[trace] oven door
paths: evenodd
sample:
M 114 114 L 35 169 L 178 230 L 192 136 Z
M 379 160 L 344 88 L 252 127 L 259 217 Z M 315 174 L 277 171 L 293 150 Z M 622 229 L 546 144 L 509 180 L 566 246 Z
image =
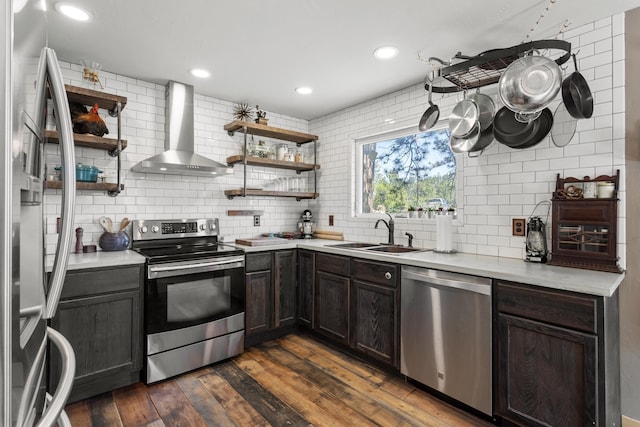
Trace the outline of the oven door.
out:
M 245 302 L 244 269 L 244 256 L 238 256 L 158 264 L 149 264 L 147 270 L 145 323 L 147 334 L 152 334 L 186 328 L 229 317 L 244 312 Z

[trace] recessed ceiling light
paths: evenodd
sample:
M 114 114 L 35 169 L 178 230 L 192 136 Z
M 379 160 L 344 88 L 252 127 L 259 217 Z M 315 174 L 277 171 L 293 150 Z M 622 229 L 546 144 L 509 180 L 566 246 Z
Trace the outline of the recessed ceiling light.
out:
M 191 69 L 190 72 L 193 76 L 200 78 L 206 78 L 210 77 L 210 72 L 207 71 L 203 69 Z
M 294 90 L 299 94 L 306 95 L 313 93 L 313 89 L 310 87 L 299 87 Z
M 378 59 L 390 59 L 398 55 L 399 51 L 396 47 L 392 46 L 383 46 L 374 50 L 373 55 Z
M 55 7 L 58 12 L 72 19 L 79 21 L 87 21 L 91 19 L 91 14 L 85 10 L 67 3 L 56 3 Z

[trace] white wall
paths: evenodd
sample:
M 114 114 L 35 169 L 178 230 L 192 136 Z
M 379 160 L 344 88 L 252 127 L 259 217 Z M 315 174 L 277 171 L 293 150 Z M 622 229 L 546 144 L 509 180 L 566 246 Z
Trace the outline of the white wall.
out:
M 457 205 L 463 213 L 455 237 L 457 249 L 462 252 L 518 258 L 524 258 L 524 237 L 512 237 L 511 218 L 528 218 L 537 202 L 550 199 L 555 186 L 556 175 L 577 177 L 615 174 L 617 168 L 622 173 L 619 212 L 618 252 L 623 266 L 625 249 L 624 184 L 624 15 L 620 14 L 568 31 L 564 35 L 572 45 L 572 50 L 578 53 L 579 67 L 594 93 L 595 109 L 592 119 L 579 121 L 576 135 L 570 144 L 562 148 L 555 147 L 549 136 L 534 148 L 521 150 L 512 149 L 495 142 L 477 159 L 457 154 L 460 194 Z M 376 217 L 357 218 L 352 215 L 354 200 L 354 139 L 408 126 L 417 131 L 418 121 L 428 105 L 426 90 L 419 84 L 311 121 L 310 132 L 320 135 L 322 174 L 320 181 L 321 200 L 309 203 L 322 226 L 327 226 L 329 214 L 336 216 L 335 228 L 344 231 L 347 239 L 386 242 L 386 229 L 373 230 Z M 408 231 L 415 235 L 414 246 L 434 247 L 435 239 L 435 220 L 397 219 L 396 224 L 396 240 L 406 244 L 404 233 Z M 436 94 L 433 101 L 440 106 L 441 119 L 446 119 L 452 108 L 461 98 L 461 94 L 443 95 Z M 484 90 L 497 101 L 495 85 Z M 535 213 L 544 217 L 547 209 L 539 209 Z M 385 119 L 394 119 L 392 126 L 385 123 Z M 573 65 L 568 61 L 568 72 L 573 72 Z M 558 100 L 550 108 L 554 112 Z
M 321 228 L 328 228 L 328 215 L 335 216 L 335 230 L 343 231 L 349 240 L 386 241 L 385 229 L 373 230 L 374 218 L 353 217 L 354 191 L 354 139 L 410 125 L 415 128 L 426 106 L 427 94 L 419 84 L 337 112 L 311 122 L 268 112 L 271 125 L 319 135 L 319 200 L 310 202 L 273 198 L 225 199 L 223 189 L 239 187 L 242 182 L 242 166 L 236 166 L 234 176 L 211 178 L 134 173 L 129 170 L 132 165 L 164 149 L 164 86 L 102 71 L 101 76 L 105 91 L 128 97 L 128 102 L 123 112 L 123 135 L 129 145 L 123 153 L 124 192 L 115 199 L 101 192 L 82 191 L 78 193 L 76 225 L 85 228 L 84 244 L 97 243 L 101 230 L 96 219 L 105 214 L 117 222 L 124 216 L 134 219 L 191 217 L 220 217 L 222 233 L 230 238 L 253 236 L 262 232 L 293 231 L 301 211 L 310 206 Z M 622 14 L 567 31 L 565 36 L 578 56 L 580 69 L 594 93 L 595 109 L 592 119 L 579 121 L 577 134 L 569 145 L 558 149 L 548 137 L 532 149 L 514 150 L 495 142 L 477 159 L 457 154 L 460 221 L 455 237 L 458 251 L 517 258 L 524 257 L 524 238 L 511 236 L 511 218 L 530 216 L 536 203 L 551 198 L 557 172 L 564 176 L 593 176 L 621 171 L 619 245 L 620 265 L 625 266 L 624 111 L 624 22 Z M 222 128 L 232 120 L 233 103 L 196 94 L 196 152 L 220 161 L 240 151 L 241 136 L 229 137 Z M 435 243 L 435 220 L 397 219 L 396 241 L 405 242 L 405 231 L 414 233 L 416 246 L 433 247 Z M 56 218 L 59 214 L 59 192 L 48 190 L 45 198 L 47 217 L 47 253 L 54 251 Z M 115 170 L 116 162 L 103 150 L 77 148 L 77 161 L 98 166 L 108 172 Z M 277 176 L 293 176 L 294 172 L 249 167 L 248 185 L 260 187 Z M 264 208 L 261 227 L 252 227 L 252 217 L 227 217 L 227 209 Z M 434 99 L 441 109 L 441 118 L 445 119 L 461 95 L 436 95 Z M 62 63 L 66 83 L 82 86 L 81 66 Z M 49 165 L 59 164 L 58 147 L 51 144 L 47 149 Z M 101 114 L 115 137 L 116 123 L 103 109 Z M 495 86 L 485 91 L 497 99 Z M 383 121 L 389 117 L 396 121 L 392 126 Z M 544 216 L 546 209 L 538 209 L 535 213 Z
M 140 161 L 164 150 L 164 124 L 165 86 L 104 72 L 100 72 L 105 92 L 126 96 L 128 100 L 122 114 L 122 135 L 129 143 L 122 155 L 122 171 L 125 190 L 117 197 L 113 198 L 102 192 L 78 191 L 74 226 L 84 228 L 84 244 L 96 244 L 102 231 L 97 219 L 104 215 L 119 223 L 125 215 L 131 219 L 161 219 L 219 217 L 222 234 L 227 238 L 251 237 L 261 233 L 280 231 L 293 231 L 301 213 L 307 206 L 306 201 L 297 202 L 293 199 L 254 198 L 227 200 L 223 193 L 225 189 L 242 187 L 243 167 L 236 165 L 234 175 L 214 178 L 135 173 L 130 171 L 130 167 Z M 195 151 L 223 163 L 228 155 L 240 154 L 242 136 L 238 133 L 232 138 L 222 129 L 225 124 L 232 121 L 234 103 L 195 94 Z M 55 251 L 56 236 L 56 219 L 59 215 L 60 191 L 47 190 L 45 198 L 47 254 Z M 115 172 L 116 161 L 104 151 L 90 148 L 76 148 L 76 156 L 79 163 L 96 165 L 106 172 Z M 295 176 L 295 172 L 253 167 L 248 169 L 248 185 L 262 187 L 270 180 L 279 177 Z M 269 125 L 304 132 L 308 131 L 308 121 L 268 112 Z M 81 67 L 67 63 L 61 63 L 65 83 L 83 86 Z M 253 217 L 229 217 L 226 210 L 252 208 L 264 210 L 260 227 L 253 227 Z M 58 145 L 47 144 L 47 164 L 59 165 Z M 100 114 L 106 121 L 111 134 L 104 136 L 115 138 L 117 129 L 116 120 L 101 109 Z M 276 142 L 264 137 L 269 146 Z M 310 157 L 310 145 L 304 147 Z

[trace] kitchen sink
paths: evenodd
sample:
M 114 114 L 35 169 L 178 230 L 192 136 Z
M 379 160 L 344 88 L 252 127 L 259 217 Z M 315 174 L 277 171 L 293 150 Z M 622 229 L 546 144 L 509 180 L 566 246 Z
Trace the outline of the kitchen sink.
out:
M 424 249 L 399 246 L 391 245 L 368 243 L 354 242 L 349 243 L 335 244 L 324 245 L 330 247 L 348 249 L 354 249 L 359 250 L 380 252 L 397 255 L 398 254 L 422 251 L 424 251 Z
M 351 243 L 333 244 L 327 245 L 325 246 L 340 248 L 345 248 L 360 249 L 367 248 L 376 247 L 379 245 L 368 243 L 353 242 Z
M 414 252 L 420 251 L 423 249 L 397 246 L 376 246 L 372 247 L 366 248 L 366 250 L 373 251 L 391 253 L 397 254 L 401 253 Z

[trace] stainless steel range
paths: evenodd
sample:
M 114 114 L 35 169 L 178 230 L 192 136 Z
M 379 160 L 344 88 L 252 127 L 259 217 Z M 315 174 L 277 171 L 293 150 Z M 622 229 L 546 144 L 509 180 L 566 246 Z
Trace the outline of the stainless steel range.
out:
M 244 313 L 245 309 L 244 254 L 242 250 L 218 242 L 218 219 L 187 219 L 183 220 L 138 220 L 133 222 L 132 248 L 146 257 L 145 298 L 145 382 L 151 383 L 231 357 L 244 352 Z

